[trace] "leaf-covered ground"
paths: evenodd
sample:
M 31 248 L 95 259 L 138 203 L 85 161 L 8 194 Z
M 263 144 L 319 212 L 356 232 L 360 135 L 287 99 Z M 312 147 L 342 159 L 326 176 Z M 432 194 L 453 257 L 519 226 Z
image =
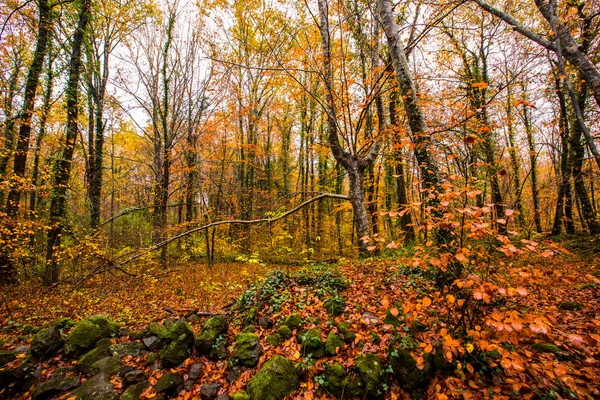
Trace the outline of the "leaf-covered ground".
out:
M 226 340 L 232 351 L 235 336 L 250 325 L 259 338 L 263 351 L 257 368 L 243 368 L 238 379 L 231 379 L 232 364 L 229 360 L 212 361 L 195 353 L 177 368 L 167 369 L 147 363 L 148 355 L 124 356 L 122 362 L 144 372 L 151 386 L 143 393 L 142 398 L 154 398 L 157 380 L 170 370 L 189 380 L 193 364 L 204 363 L 201 375 L 176 397 L 183 399 L 199 398 L 202 387 L 209 383 L 218 383 L 221 395 L 244 391 L 249 380 L 266 360 L 278 353 L 294 361 L 300 377 L 300 388 L 289 396 L 296 399 L 333 398 L 322 375 L 327 365 L 339 361 L 350 373 L 362 354 L 375 353 L 387 370 L 377 391 L 387 399 L 421 397 L 442 399 L 515 398 L 600 398 L 600 259 L 590 254 L 553 256 L 499 260 L 491 265 L 486 276 L 472 274 L 457 288 L 439 290 L 429 273 L 418 267 L 412 259 L 369 261 L 332 266 L 307 267 L 302 270 L 268 274 L 263 282 L 258 278 L 274 268 L 257 264 L 239 264 L 189 267 L 155 278 L 136 279 L 119 276 L 98 278 L 83 288 L 64 287 L 48 291 L 32 284 L 5 288 L 2 315 L 4 350 L 26 351 L 32 335 L 22 335 L 23 325 L 43 325 L 58 317 L 67 316 L 77 320 L 98 313 L 109 315 L 131 331 L 168 317 L 183 317 L 196 310 L 218 312 L 234 298 L 238 299 L 235 311 L 228 314 L 231 323 Z M 394 347 L 409 350 L 418 369 L 425 369 L 435 353 L 446 368 L 437 368 L 423 388 L 407 392 L 400 377 L 388 366 L 389 353 Z M 324 341 L 331 332 L 339 334 L 344 321 L 354 336 L 336 348 L 336 354 L 318 358 L 297 342 L 301 332 L 316 328 Z M 294 313 L 300 314 L 304 326 L 295 330 L 292 338 L 273 341 L 274 335 L 283 320 Z M 57 356 L 41 364 L 42 379 L 47 379 L 57 368 L 76 363 L 59 352 Z M 115 375 L 110 379 L 118 393 L 126 387 L 121 376 Z M 196 333 L 200 331 L 204 318 L 194 318 L 190 324 Z M 7 366 L 13 367 L 26 357 L 24 352 Z M 112 338 L 114 343 L 132 341 L 129 336 Z M 243 293 L 248 283 L 259 280 L 257 284 Z M 34 387 L 19 398 L 29 398 Z M 260 317 L 274 321 L 271 326 Z M 67 391 L 60 398 L 69 398 Z

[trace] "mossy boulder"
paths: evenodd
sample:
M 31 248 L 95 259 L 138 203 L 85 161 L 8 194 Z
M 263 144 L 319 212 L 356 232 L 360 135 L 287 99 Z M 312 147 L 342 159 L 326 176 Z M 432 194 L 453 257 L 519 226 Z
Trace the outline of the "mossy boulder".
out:
M 320 333 L 318 329 L 310 329 L 312 330 L 303 331 L 299 336 L 299 341 L 302 345 L 302 354 L 314 358 L 320 358 L 325 356 L 325 343 L 322 341 Z
M 110 356 L 101 359 L 92 364 L 91 369 L 92 374 L 104 373 L 108 375 L 111 375 L 117 372 L 121 367 L 121 361 L 119 357 L 114 357 Z
M 282 324 L 286 326 L 291 330 L 297 329 L 301 327 L 303 323 L 301 316 L 297 313 L 295 313 L 290 315 L 285 318 Z
M 337 328 L 339 332 L 342 336 L 345 342 L 349 344 L 354 342 L 356 338 L 356 334 L 355 333 L 350 331 L 349 328 L 349 323 L 347 322 L 339 322 L 341 323 L 337 324 Z
M 56 319 L 51 323 L 52 326 L 56 326 L 60 329 L 65 329 L 70 328 L 76 325 L 76 324 L 71 318 L 65 317 L 61 317 Z
M 26 324 L 22 326 L 22 334 L 25 335 L 32 335 L 37 333 L 44 328 L 30 325 L 28 324 Z
M 160 393 L 164 392 L 168 394 L 174 394 L 177 387 L 183 383 L 183 379 L 181 375 L 172 372 L 168 372 L 160 377 L 157 382 L 155 388 L 156 392 Z
M 118 336 L 120 328 L 120 326 L 105 316 L 101 315 L 96 315 L 88 318 L 88 320 L 94 324 L 99 327 L 102 333 L 101 337 L 105 338 Z
M 341 337 L 333 332 L 330 332 L 328 336 L 327 337 L 325 344 L 325 352 L 329 355 L 336 355 L 337 353 L 336 349 L 344 345 L 344 341 L 340 338 Z
M 425 355 L 424 360 L 425 359 L 423 368 L 419 369 L 416 362 L 408 350 L 397 348 L 392 348 L 388 354 L 388 361 L 400 385 L 409 391 L 425 388 L 429 383 L 432 373 L 432 369 L 431 354 Z
M 92 365 L 98 361 L 102 359 L 110 356 L 109 351 L 109 346 L 101 346 L 96 347 L 88 352 L 84 356 L 80 358 L 76 365 L 78 370 L 83 373 L 90 373 L 92 370 Z
M 103 331 L 95 324 L 88 320 L 83 320 L 77 323 L 71 332 L 67 337 L 65 343 L 65 351 L 66 355 L 76 357 L 88 351 L 93 348 L 97 341 L 103 337 Z
M 373 353 L 367 353 L 356 360 L 355 364 L 358 375 L 362 384 L 362 390 L 367 398 L 382 398 L 383 394 L 382 385 L 384 381 L 384 368 L 381 361 L 377 355 Z
M 8 363 L 16 359 L 17 355 L 17 353 L 12 351 L 8 351 L 0 350 L 0 368 L 1 368 L 5 367 Z
M 347 397 L 349 396 L 344 396 L 348 382 L 348 374 L 342 364 L 338 362 L 336 362 L 327 365 L 324 372 L 322 376 L 324 389 L 328 392 L 339 398 Z
M 253 333 L 244 333 L 236 335 L 233 352 L 233 363 L 251 368 L 255 367 L 258 363 L 259 359 L 262 354 L 259 337 Z
M 69 398 L 74 397 L 79 400 L 116 400 L 120 397 L 114 390 L 113 386 L 109 381 L 109 375 L 102 373 L 92 377 L 81 384 L 81 386 L 73 392 Z
M 199 334 L 195 342 L 195 346 L 199 354 L 209 354 L 220 336 L 225 334 L 228 329 L 228 324 L 224 315 L 217 315 L 205 321 Z
M 327 299 L 324 303 L 325 308 L 329 314 L 333 316 L 337 316 L 343 314 L 345 307 L 345 301 L 342 297 L 338 296 L 334 296 L 334 297 Z
M 259 371 L 249 381 L 247 385 L 247 391 L 251 399 L 256 400 L 282 400 L 299 387 L 299 381 L 293 363 L 288 359 L 280 355 L 275 355 L 263 365 Z
M 40 400 L 47 399 L 51 398 L 60 393 L 77 388 L 80 384 L 80 376 L 73 376 L 71 377 L 65 377 L 54 379 L 50 379 L 40 384 L 33 392 L 31 396 L 32 400 Z
M 395 316 L 390 312 L 392 311 L 388 310 L 384 319 L 384 324 L 393 325 L 391 326 L 397 327 L 400 325 L 400 321 L 397 316 Z
M 457 366 L 457 362 L 455 358 L 452 359 L 452 361 L 448 361 L 444 355 L 443 346 L 439 345 L 435 350 L 435 352 L 432 357 L 432 361 L 436 371 L 438 371 L 444 375 L 449 375 L 455 371 Z
M 123 343 L 111 345 L 109 348 L 109 352 L 114 356 L 121 357 L 126 355 L 139 356 L 142 349 L 140 343 L 136 342 L 130 342 L 126 343 Z
M 267 344 L 268 342 L 271 346 L 275 347 L 280 345 L 282 340 L 281 336 L 278 333 L 274 333 L 269 335 L 266 337 Z
M 551 353 L 555 355 L 562 355 L 563 351 L 561 348 L 553 344 L 540 342 L 532 345 L 531 348 L 534 351 L 540 353 Z
M 232 400 L 249 400 L 250 398 L 248 394 L 244 392 L 237 392 L 239 393 L 234 393 L 229 395 L 229 399 Z
M 291 338 L 292 336 L 292 332 L 290 328 L 286 325 L 282 325 L 277 329 L 277 333 L 283 340 L 287 340 Z
M 160 351 L 160 356 L 163 367 L 174 367 L 182 363 L 191 353 L 194 343 L 194 335 L 193 331 L 187 322 L 179 321 L 172 325 L 169 329 L 162 333 L 158 339 L 166 343 Z
M 573 311 L 577 311 L 583 309 L 584 305 L 578 302 L 574 301 L 566 301 L 561 303 L 558 307 L 559 308 L 563 310 Z
M 57 326 L 52 325 L 47 328 L 42 329 L 34 335 L 30 348 L 30 352 L 34 357 L 39 358 L 52 357 L 64 345 L 65 341 L 62 336 L 61 329 Z
M 139 400 L 141 395 L 150 385 L 148 381 L 143 381 L 131 386 L 127 387 L 120 397 L 120 400 Z

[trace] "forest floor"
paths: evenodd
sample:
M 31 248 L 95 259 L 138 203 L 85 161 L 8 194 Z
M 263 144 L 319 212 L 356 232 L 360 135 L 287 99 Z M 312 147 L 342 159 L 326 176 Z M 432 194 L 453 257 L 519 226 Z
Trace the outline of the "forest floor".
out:
M 362 392 L 361 397 L 458 399 L 499 398 L 600 398 L 600 255 L 589 242 L 573 241 L 572 253 L 495 260 L 491 277 L 494 286 L 480 287 L 461 299 L 460 293 L 441 291 L 427 273 L 413 265 L 413 259 L 377 260 L 342 263 L 330 266 L 290 267 L 283 274 L 270 272 L 279 268 L 258 263 L 203 265 L 181 267 L 157 277 L 136 278 L 112 275 L 98 276 L 78 289 L 67 285 L 48 290 L 30 282 L 4 287 L 0 338 L 5 352 L 16 351 L 16 358 L 0 369 L 16 368 L 27 359 L 26 353 L 33 337 L 26 326 L 42 326 L 59 317 L 69 317 L 76 321 L 97 314 L 107 315 L 121 325 L 121 335 L 111 339 L 113 343 L 131 343 L 130 332 L 146 328 L 150 322 L 187 317 L 196 335 L 201 331 L 206 316 L 189 318 L 195 311 L 217 313 L 238 298 L 234 311 L 227 311 L 230 326 L 225 338 L 230 350 L 234 350 L 235 337 L 243 331 L 256 333 L 260 341 L 261 353 L 257 368 L 234 368 L 230 359 L 212 360 L 196 351 L 179 366 L 166 369 L 158 363 L 148 363 L 149 353 L 124 356 L 120 362 L 142 372 L 149 383 L 140 398 L 157 398 L 156 387 L 160 377 L 171 371 L 191 382 L 170 395 L 182 399 L 199 398 L 208 383 L 216 383 L 220 395 L 244 391 L 248 382 L 264 362 L 278 353 L 293 361 L 300 377 L 299 387 L 289 395 L 293 399 L 331 398 L 336 391 L 324 373 L 328 365 L 338 361 L 349 374 L 368 379 L 356 371 L 357 360 L 367 353 L 376 354 L 385 369 L 375 380 L 379 387 Z M 324 343 L 333 332 L 345 340 L 327 355 L 309 353 L 299 339 L 315 328 Z M 426 372 L 415 378 L 425 381 L 412 385 L 412 376 L 400 376 L 402 368 L 393 366 L 394 348 L 409 349 L 417 370 Z M 39 380 L 49 380 L 57 368 L 78 364 L 59 351 L 56 356 L 38 363 Z M 274 340 L 286 318 L 299 313 L 303 324 L 291 337 Z M 31 398 L 35 384 L 24 393 L 16 394 L 8 388 L 0 389 L 0 397 Z M 116 393 L 122 392 L 128 384 L 117 374 L 110 379 Z M 199 376 L 191 369 L 200 363 L 203 369 Z M 69 393 L 52 392 L 58 398 L 70 398 Z M 488 298 L 493 290 L 507 295 Z M 481 279 L 473 276 L 475 288 Z M 84 373 L 81 382 L 91 378 Z M 342 397 L 350 398 L 349 389 Z

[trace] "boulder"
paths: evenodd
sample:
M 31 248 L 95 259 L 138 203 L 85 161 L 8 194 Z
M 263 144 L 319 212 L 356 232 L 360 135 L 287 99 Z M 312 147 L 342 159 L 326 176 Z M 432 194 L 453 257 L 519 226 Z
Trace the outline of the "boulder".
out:
M 539 342 L 534 344 L 531 347 L 532 350 L 539 353 L 551 353 L 555 355 L 561 355 L 564 351 L 559 347 L 553 344 Z
M 333 316 L 337 316 L 343 314 L 343 313 L 345 309 L 345 301 L 342 297 L 338 296 L 336 296 L 326 300 L 324 303 L 325 308 L 329 314 Z
M 160 352 L 160 356 L 163 367 L 174 367 L 182 363 L 190 354 L 194 344 L 194 334 L 191 328 L 187 322 L 180 321 L 175 323 L 158 338 L 165 343 Z
M 238 380 L 242 373 L 242 368 L 239 366 L 233 366 L 228 374 L 226 378 L 226 381 L 230 384 Z
M 250 397 L 254 400 L 282 400 L 299 387 L 299 381 L 293 363 L 288 359 L 280 355 L 276 355 L 265 363 L 257 373 L 249 381 L 247 385 L 247 391 Z
M 42 383 L 33 391 L 32 396 L 32 400 L 42 400 L 51 398 L 60 393 L 76 388 L 80 385 L 80 376 L 73 376 L 71 377 L 65 377 L 53 379 L 48 380 Z
M 65 329 L 70 328 L 76 325 L 74 321 L 71 319 L 67 317 L 62 317 L 55 319 L 51 324 L 51 326 L 55 326 L 59 328 L 60 329 Z
M 145 372 L 141 370 L 133 370 L 124 374 L 124 381 L 129 384 L 135 384 L 143 381 L 147 378 Z
M 12 351 L 8 351 L 0 350 L 0 368 L 1 368 L 5 367 L 8 363 L 16 359 L 17 355 L 17 353 Z
M 356 334 L 355 333 L 350 331 L 349 328 L 349 323 L 347 322 L 340 322 L 337 326 L 339 332 L 342 336 L 345 342 L 349 344 L 354 342 L 356 338 Z
M 299 313 L 294 313 L 285 318 L 285 319 L 282 324 L 283 325 L 287 326 L 290 330 L 293 330 L 298 328 L 302 326 L 302 319 Z
M 189 380 L 193 381 L 197 379 L 201 376 L 202 376 L 204 370 L 205 364 L 201 363 L 194 363 L 190 368 L 188 375 Z
M 96 315 L 87 319 L 98 327 L 102 331 L 101 337 L 105 338 L 118 336 L 120 331 L 120 326 L 112 321 L 108 318 L 104 316 L 100 315 Z
M 346 388 L 347 383 L 348 385 L 348 375 L 343 365 L 339 362 L 335 362 L 327 365 L 324 372 L 322 376 L 323 380 L 323 385 L 326 391 L 330 393 L 339 398 L 349 397 L 344 395 Z
M 336 334 L 334 332 L 330 332 L 328 336 L 327 337 L 325 344 L 325 350 L 326 354 L 331 355 L 333 355 L 332 356 L 337 354 L 337 348 L 338 348 L 344 345 L 344 341 Z
M 259 359 L 262 354 L 259 338 L 255 333 L 243 333 L 237 335 L 235 338 L 235 342 L 233 350 L 233 363 L 251 368 L 255 367 L 258 363 Z
M 143 381 L 134 385 L 127 387 L 120 397 L 120 400 L 139 400 L 141 395 L 150 385 L 148 381 Z
M 22 328 L 22 334 L 25 335 L 30 335 L 38 333 L 44 327 L 38 327 L 27 324 L 24 324 Z
M 114 390 L 113 386 L 109 381 L 110 377 L 106 374 L 100 373 L 83 382 L 79 388 L 72 392 L 69 398 L 74 396 L 79 400 L 116 400 L 120 397 Z
M 425 388 L 429 383 L 432 373 L 432 369 L 431 354 L 425 355 L 425 363 L 423 369 L 418 369 L 417 364 L 410 352 L 404 349 L 392 348 L 388 355 L 388 361 L 401 386 L 405 388 L 407 391 L 411 391 Z
M 290 328 L 286 325 L 282 325 L 277 329 L 277 333 L 283 340 L 287 340 L 291 338 L 292 336 L 292 332 Z
M 267 317 L 259 317 L 258 320 L 258 325 L 263 329 L 269 329 L 274 326 L 273 320 Z
M 228 329 L 228 324 L 224 315 L 217 315 L 206 320 L 195 342 L 195 346 L 199 354 L 209 354 L 220 336 L 226 333 Z
M 136 342 L 130 342 L 128 343 L 123 343 L 111 345 L 109 348 L 110 355 L 121 357 L 126 355 L 139 356 L 142 349 L 140 343 Z
M 47 328 L 41 330 L 34 335 L 30 349 L 32 355 L 37 358 L 53 357 L 59 349 L 62 348 L 65 342 L 61 333 L 61 329 L 57 326 L 52 325 Z
M 207 383 L 209 384 L 204 384 L 200 389 L 200 399 L 203 400 L 214 400 L 217 398 L 218 394 L 221 389 L 221 386 L 217 383 Z
M 103 337 L 103 331 L 96 325 L 90 321 L 86 320 L 83 320 L 77 323 L 65 341 L 65 353 L 69 356 L 77 357 L 93 348 L 97 341 Z
M 172 372 L 168 372 L 159 378 L 156 384 L 155 389 L 157 393 L 165 393 L 169 395 L 175 394 L 177 387 L 183 383 L 183 379 L 181 375 Z
M 355 365 L 362 384 L 362 389 L 366 397 L 370 399 L 373 398 L 383 398 L 383 394 L 382 386 L 384 378 L 384 368 L 381 361 L 377 355 L 373 353 L 367 353 L 356 360 Z
M 76 366 L 79 371 L 86 374 L 92 372 L 92 365 L 98 361 L 102 359 L 110 356 L 108 349 L 108 346 L 98 346 L 87 353 L 77 362 Z
M 121 367 L 121 359 L 118 357 L 113 357 L 109 356 L 97 361 L 91 366 L 91 370 L 92 374 L 97 375 L 95 374 L 103 373 L 109 375 L 109 376 L 117 372 Z
M 276 333 L 275 333 L 268 335 L 266 338 L 267 343 L 274 347 L 278 346 L 281 343 L 282 339 L 280 335 Z
M 307 331 L 303 331 L 299 336 L 299 341 L 302 345 L 302 354 L 308 357 L 315 358 L 320 358 L 325 356 L 325 345 L 321 339 L 320 333 L 318 329 L 312 329 Z
M 566 301 L 561 303 L 558 307 L 559 309 L 571 311 L 577 311 L 584 308 L 584 305 L 578 302 L 574 301 Z

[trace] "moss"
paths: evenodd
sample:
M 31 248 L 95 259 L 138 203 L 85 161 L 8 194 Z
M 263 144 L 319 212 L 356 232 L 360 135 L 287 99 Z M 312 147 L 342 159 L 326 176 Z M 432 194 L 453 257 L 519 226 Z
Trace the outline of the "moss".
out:
M 327 337 L 325 344 L 325 350 L 328 355 L 336 355 L 337 353 L 336 349 L 340 347 L 344 344 L 344 342 L 338 335 L 331 331 Z
M 584 305 L 578 302 L 574 301 L 565 301 L 559 305 L 559 308 L 563 310 L 576 311 L 577 311 L 584 308 Z
M 299 313 L 295 313 L 290 315 L 284 320 L 282 324 L 286 326 L 291 330 L 297 329 L 297 328 L 301 327 L 303 322 L 301 317 Z
M 349 328 L 349 323 L 347 322 L 340 322 L 337 326 L 337 327 L 345 342 L 349 344 L 354 342 L 356 338 L 356 334 L 355 333 L 350 331 Z
M 383 393 L 382 387 L 384 375 L 384 369 L 381 361 L 377 355 L 373 353 L 368 353 L 357 359 L 355 363 L 358 374 L 363 384 L 365 395 L 369 398 L 377 398 L 382 397 Z
M 233 360 L 234 364 L 240 365 L 252 368 L 256 366 L 262 353 L 259 338 L 255 333 L 243 333 L 236 336 L 233 352 L 234 352 Z
M 275 355 L 263 365 L 261 369 L 250 380 L 247 385 L 247 390 L 250 398 L 254 400 L 282 400 L 299 387 L 299 381 L 293 363 L 285 357 L 279 355 Z
M 91 365 L 91 370 L 92 374 L 105 373 L 108 375 L 112 375 L 120 369 L 121 365 L 121 361 L 119 357 L 113 357 L 109 356 L 101 359 L 97 361 Z
M 312 329 L 307 331 L 303 331 L 299 336 L 299 341 L 302 345 L 302 354 L 309 357 L 316 358 L 320 358 L 325 356 L 325 345 L 321 339 L 320 333 L 318 329 Z
M 70 328 L 76 325 L 74 321 L 71 319 L 67 317 L 62 317 L 55 319 L 51 324 L 51 326 L 55 326 L 59 328 L 60 329 L 65 329 Z
M 37 358 L 52 357 L 65 343 L 61 333 L 60 328 L 51 325 L 50 327 L 41 330 L 34 335 L 30 349 L 30 353 Z
M 99 327 L 102 333 L 102 337 L 114 337 L 119 334 L 120 326 L 112 321 L 108 318 L 104 316 L 100 315 L 96 315 L 88 318 L 88 320 Z
M 286 325 L 283 325 L 278 328 L 277 333 L 283 340 L 287 340 L 291 338 L 292 336 L 292 332 L 290 328 Z
M 564 351 L 557 346 L 553 344 L 547 343 L 543 343 L 539 342 L 541 343 L 536 343 L 531 346 L 531 349 L 539 353 L 551 353 L 555 355 L 561 355 Z
M 87 353 L 77 362 L 76 366 L 79 371 L 83 373 L 90 373 L 92 369 L 92 365 L 96 362 L 104 358 L 109 356 L 108 346 L 98 346 Z
M 443 346 L 437 346 L 434 355 L 433 353 L 432 361 L 434 365 L 436 370 L 445 375 L 449 375 L 456 369 L 457 363 L 456 358 L 449 362 L 446 358 L 443 353 Z
M 336 296 L 329 299 L 324 302 L 324 305 L 327 311 L 330 315 L 337 316 L 343 314 L 345 307 L 345 301 L 342 297 Z
M 282 340 L 281 336 L 277 333 L 273 333 L 273 334 L 268 335 L 266 339 L 267 343 L 274 347 L 279 346 Z
M 180 321 L 175 323 L 167 330 L 163 332 L 158 339 L 166 343 L 160 352 L 160 356 L 163 366 L 168 367 L 175 367 L 184 361 L 190 354 L 194 344 L 194 334 L 190 326 L 186 322 Z
M 199 353 L 200 354 L 207 354 L 211 351 L 219 336 L 226 333 L 228 329 L 228 324 L 225 317 L 222 315 L 218 315 L 208 319 L 204 324 L 195 342 L 195 346 Z
M 157 393 L 166 392 L 174 393 L 177 387 L 178 386 L 183 383 L 183 378 L 179 374 L 168 372 L 159 378 L 156 384 L 155 389 Z
M 155 364 L 160 358 L 158 354 L 156 353 L 150 353 L 147 358 L 145 362 L 145 365 L 148 366 Z
M 425 388 L 429 382 L 432 372 L 431 354 L 426 355 L 423 369 L 418 369 L 416 362 L 408 350 L 392 348 L 388 355 L 388 361 L 400 384 L 408 391 Z
M 322 376 L 323 381 L 323 385 L 326 391 L 330 393 L 339 398 L 348 397 L 344 395 L 345 389 L 348 382 L 348 375 L 344 367 L 341 363 L 337 362 L 327 365 L 324 372 Z
M 77 375 L 73 377 L 66 377 L 55 379 L 51 379 L 44 382 L 39 385 L 33 392 L 31 398 L 33 400 L 52 398 L 53 396 L 65 391 L 76 388 L 80 385 L 80 379 Z
M 384 320 L 384 324 L 393 325 L 391 326 L 398 327 L 400 324 L 400 320 L 395 316 L 388 310 L 386 314 L 386 316 Z
M 144 381 L 128 387 L 120 396 L 120 400 L 136 400 L 140 399 L 141 394 L 150 386 L 149 382 Z
M 44 329 L 42 327 L 38 327 L 27 324 L 24 324 L 22 328 L 22 334 L 25 335 L 32 335 L 37 333 L 42 329 Z
M 249 400 L 250 398 L 248 394 L 244 392 L 237 392 L 239 393 L 234 393 L 229 395 L 229 399 L 232 400 Z
M 82 320 L 76 325 L 68 336 L 65 343 L 65 353 L 70 356 L 78 356 L 84 353 L 93 347 L 98 340 L 102 337 L 103 331 L 96 325 L 88 320 Z
M 156 336 L 158 337 L 163 335 L 166 333 L 167 329 L 166 327 L 162 325 L 155 322 L 152 322 L 144 332 L 144 337 Z

